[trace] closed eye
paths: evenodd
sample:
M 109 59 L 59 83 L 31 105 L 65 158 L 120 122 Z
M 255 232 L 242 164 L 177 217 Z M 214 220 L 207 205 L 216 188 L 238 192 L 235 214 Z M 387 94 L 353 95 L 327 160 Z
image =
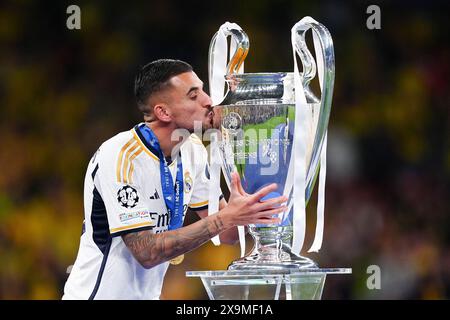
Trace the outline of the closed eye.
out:
M 201 83 L 201 86 L 196 86 L 192 87 L 188 90 L 187 95 L 190 99 L 194 100 L 196 99 L 198 95 L 198 91 L 203 90 L 203 85 L 205 84 Z

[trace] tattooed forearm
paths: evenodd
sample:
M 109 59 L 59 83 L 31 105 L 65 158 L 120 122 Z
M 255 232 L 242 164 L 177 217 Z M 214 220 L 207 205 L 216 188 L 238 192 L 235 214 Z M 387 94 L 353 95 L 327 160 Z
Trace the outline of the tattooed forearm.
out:
M 155 241 L 154 236 L 145 231 L 140 231 L 142 232 L 131 233 L 124 236 L 123 238 L 127 246 L 131 249 L 133 253 L 140 254 L 147 247 L 154 245 Z
M 150 268 L 184 253 L 188 252 L 198 247 L 226 229 L 220 215 L 213 215 L 187 226 L 179 229 L 158 234 L 154 234 L 151 230 L 130 233 L 123 236 L 123 240 L 134 256 L 145 268 Z

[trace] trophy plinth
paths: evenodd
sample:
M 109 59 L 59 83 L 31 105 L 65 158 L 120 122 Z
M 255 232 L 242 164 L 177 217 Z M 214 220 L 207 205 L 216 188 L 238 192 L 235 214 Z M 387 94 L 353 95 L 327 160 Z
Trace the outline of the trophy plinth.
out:
M 324 286 L 327 275 L 344 274 L 350 274 L 353 270 L 346 268 L 340 268 L 326 269 L 312 268 L 314 269 L 294 270 L 289 269 L 279 270 L 250 270 L 216 271 L 194 271 L 186 273 L 187 277 L 200 277 L 210 300 L 319 300 L 321 299 Z
M 255 245 L 250 253 L 244 257 L 234 261 L 229 265 L 228 270 L 285 270 L 285 269 L 294 271 L 304 269 L 318 268 L 317 264 L 309 258 L 293 253 L 290 246 L 292 235 L 292 227 L 250 227 L 249 232 L 254 239 Z

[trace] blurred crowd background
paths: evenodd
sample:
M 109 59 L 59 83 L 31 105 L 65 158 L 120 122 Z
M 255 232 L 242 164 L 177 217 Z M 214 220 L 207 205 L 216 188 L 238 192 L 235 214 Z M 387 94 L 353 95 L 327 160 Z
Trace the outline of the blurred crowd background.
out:
M 247 72 L 291 71 L 293 66 L 290 38 L 290 28 L 304 16 L 310 15 L 328 28 L 333 36 L 336 59 L 335 89 L 330 121 L 325 216 L 325 235 L 321 252 L 308 255 L 324 267 L 352 267 L 353 275 L 329 276 L 322 297 L 326 299 L 445 299 L 450 297 L 450 192 L 449 91 L 450 69 L 448 3 L 443 1 L 396 1 L 360 2 L 283 0 L 279 1 L 257 0 L 212 2 L 186 1 L 127 2 L 97 1 L 1 1 L 0 10 L 0 299 L 60 299 L 69 268 L 77 254 L 83 216 L 83 179 L 89 159 L 103 141 L 141 121 L 133 96 L 133 78 L 139 66 L 158 58 L 176 58 L 190 62 L 207 87 L 207 64 L 209 41 L 221 24 L 227 21 L 238 23 L 249 35 L 251 47 L 245 66 Z M 210 243 L 189 254 L 181 265 L 170 267 L 166 279 L 162 299 L 207 299 L 199 278 L 185 278 L 185 272 L 193 270 L 224 270 L 231 261 L 239 257 L 239 247 L 215 247 Z M 381 7 L 381 30 L 368 30 L 366 9 L 372 3 Z M 81 9 L 81 30 L 68 30 L 66 7 L 76 3 Z M 381 270 L 381 290 L 369 290 L 366 285 L 369 265 L 378 265 Z M 308 233 L 305 249 L 311 244 L 315 225 L 315 205 L 313 200 L 308 209 Z M 187 223 L 195 221 L 196 217 L 189 217 Z

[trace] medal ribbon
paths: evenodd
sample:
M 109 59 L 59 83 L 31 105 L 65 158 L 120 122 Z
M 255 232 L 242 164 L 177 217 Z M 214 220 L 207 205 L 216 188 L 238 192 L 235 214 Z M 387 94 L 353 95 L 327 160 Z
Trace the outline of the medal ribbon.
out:
M 174 230 L 181 227 L 183 223 L 183 207 L 184 203 L 183 194 L 183 170 L 181 158 L 177 162 L 177 170 L 175 183 L 173 183 L 173 178 L 166 160 L 159 144 L 157 137 L 149 127 L 145 125 L 139 127 L 146 141 L 157 151 L 160 164 L 160 175 L 164 201 L 170 217 L 169 230 Z

